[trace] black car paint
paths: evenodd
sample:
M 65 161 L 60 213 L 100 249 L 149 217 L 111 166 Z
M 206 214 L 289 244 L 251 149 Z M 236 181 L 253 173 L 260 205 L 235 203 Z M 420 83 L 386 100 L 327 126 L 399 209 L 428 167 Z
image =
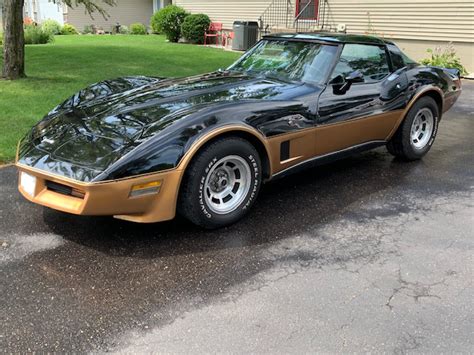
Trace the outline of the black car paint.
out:
M 183 79 L 175 79 L 152 82 L 139 89 L 133 88 L 123 91 L 123 83 L 108 82 L 106 86 L 109 93 L 117 86 L 119 91 L 106 98 L 102 95 L 104 83 L 96 84 L 54 110 L 30 132 L 20 145 L 20 163 L 85 182 L 107 180 L 167 169 L 175 167 L 195 139 L 215 128 L 228 124 L 237 124 L 255 127 L 268 137 L 288 130 L 281 118 L 285 113 L 300 114 L 308 118 L 307 126 L 314 120 L 315 105 L 307 105 L 295 99 L 311 96 L 316 104 L 317 89 L 306 85 L 285 83 L 274 80 L 246 76 L 234 73 L 223 72 Z M 98 92 L 98 98 L 91 97 Z
M 319 99 L 318 116 L 318 122 L 321 124 L 327 124 L 340 122 L 374 115 L 404 108 L 407 103 L 406 91 L 408 83 L 406 70 L 402 69 L 392 74 L 384 80 L 374 83 L 361 83 L 353 84 L 350 90 L 343 95 L 336 94 L 331 86 L 324 90 Z
M 84 182 L 96 182 L 122 178 L 174 168 L 197 139 L 220 127 L 231 124 L 252 127 L 264 137 L 291 132 L 321 124 L 332 123 L 404 108 L 412 97 L 424 86 L 431 85 L 438 87 L 448 94 L 455 88 L 450 78 L 442 69 L 414 66 L 410 66 L 393 73 L 380 82 L 372 84 L 356 84 L 344 95 L 335 95 L 332 85 L 317 86 L 303 83 L 287 83 L 273 78 L 257 77 L 226 71 L 179 79 L 168 79 L 133 77 L 101 82 L 83 90 L 49 113 L 21 142 L 19 152 L 19 163 Z
M 270 34 L 264 37 L 264 39 L 279 39 L 299 41 L 305 41 L 323 43 L 328 43 L 343 44 L 352 43 L 361 44 L 378 45 L 393 44 L 393 42 L 388 40 L 373 36 L 366 35 L 348 34 L 332 32 L 316 32 L 314 33 L 286 33 Z

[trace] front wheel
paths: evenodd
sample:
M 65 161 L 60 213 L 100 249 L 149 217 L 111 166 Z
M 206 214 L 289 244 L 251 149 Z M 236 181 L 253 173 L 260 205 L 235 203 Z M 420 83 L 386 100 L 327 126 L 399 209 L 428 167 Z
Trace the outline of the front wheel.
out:
M 246 214 L 256 199 L 261 185 L 262 170 L 259 156 L 255 148 L 246 140 L 236 137 L 230 137 L 217 140 L 206 147 L 195 157 L 186 171 L 180 194 L 178 208 L 179 212 L 192 222 L 205 228 L 212 229 L 222 227 L 236 222 Z
M 423 97 L 415 103 L 408 113 L 406 117 L 391 140 L 387 143 L 387 148 L 390 153 L 395 156 L 407 160 L 414 160 L 421 159 L 430 149 L 435 139 L 437 133 L 439 121 L 439 108 L 435 101 L 430 97 Z

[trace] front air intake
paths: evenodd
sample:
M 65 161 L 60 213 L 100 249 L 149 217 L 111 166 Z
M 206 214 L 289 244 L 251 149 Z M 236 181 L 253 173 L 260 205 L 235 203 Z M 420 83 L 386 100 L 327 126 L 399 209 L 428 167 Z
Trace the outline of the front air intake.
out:
M 64 195 L 70 196 L 78 198 L 84 199 L 86 193 L 82 191 L 72 187 L 54 182 L 50 181 L 46 181 L 45 185 L 48 190 Z

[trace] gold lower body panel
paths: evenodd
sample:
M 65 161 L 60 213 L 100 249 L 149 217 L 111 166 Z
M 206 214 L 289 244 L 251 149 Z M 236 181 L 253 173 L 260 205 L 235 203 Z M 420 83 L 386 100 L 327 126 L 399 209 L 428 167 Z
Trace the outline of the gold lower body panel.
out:
M 147 223 L 174 219 L 178 193 L 182 170 L 175 170 L 131 178 L 100 183 L 93 183 L 87 184 L 63 178 L 21 165 L 17 164 L 21 176 L 22 171 L 36 177 L 36 186 L 33 196 L 24 191 L 19 180 L 19 191 L 24 197 L 32 202 L 54 209 L 78 215 L 110 215 L 116 218 L 137 222 Z M 158 193 L 135 197 L 130 197 L 132 186 L 150 183 L 155 181 L 162 181 L 161 187 Z M 66 186 L 83 193 L 84 197 L 80 198 L 52 191 L 47 186 L 48 181 Z
M 33 196 L 24 191 L 20 182 L 19 190 L 25 198 L 35 203 L 54 209 L 78 215 L 110 215 L 120 219 L 136 222 L 147 223 L 169 220 L 175 218 L 180 183 L 187 165 L 190 161 L 196 150 L 191 150 L 176 169 L 153 174 L 124 179 L 95 183 L 85 183 L 65 178 L 19 164 L 17 166 L 20 172 L 25 172 L 36 177 L 36 186 Z M 403 117 L 402 110 L 339 123 L 324 125 L 291 133 L 279 135 L 268 139 L 261 138 L 269 157 L 272 175 L 316 157 L 348 148 L 366 142 L 387 140 L 396 128 Z M 133 186 L 147 184 L 155 181 L 161 181 L 161 187 L 158 193 L 134 197 L 129 197 Z M 47 187 L 47 182 L 57 183 L 73 189 L 84 196 L 81 198 L 54 191 Z M 290 153 L 288 159 L 281 161 L 280 148 L 283 141 L 290 141 Z
M 375 141 L 384 141 L 389 139 L 405 115 L 403 110 L 398 110 L 390 112 L 363 118 L 337 123 L 318 126 L 293 133 L 280 135 L 273 137 L 268 140 L 272 170 L 272 175 L 310 159 L 349 148 L 363 143 Z M 285 141 L 290 141 L 290 156 L 288 160 L 280 161 L 280 151 L 281 143 Z

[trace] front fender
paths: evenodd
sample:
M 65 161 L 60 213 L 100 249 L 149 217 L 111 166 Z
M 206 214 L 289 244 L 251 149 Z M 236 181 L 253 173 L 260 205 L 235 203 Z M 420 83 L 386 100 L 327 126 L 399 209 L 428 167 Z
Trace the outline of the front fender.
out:
M 96 177 L 95 181 L 112 180 L 167 170 L 185 166 L 198 148 L 214 137 L 232 131 L 241 131 L 252 135 L 257 139 L 267 148 L 266 137 L 286 131 L 297 130 L 309 127 L 314 121 L 310 118 L 311 114 L 304 104 L 293 101 L 274 101 L 264 102 L 256 100 L 243 102 L 223 103 L 219 105 L 198 110 L 188 115 L 185 113 L 171 125 L 158 132 Z

